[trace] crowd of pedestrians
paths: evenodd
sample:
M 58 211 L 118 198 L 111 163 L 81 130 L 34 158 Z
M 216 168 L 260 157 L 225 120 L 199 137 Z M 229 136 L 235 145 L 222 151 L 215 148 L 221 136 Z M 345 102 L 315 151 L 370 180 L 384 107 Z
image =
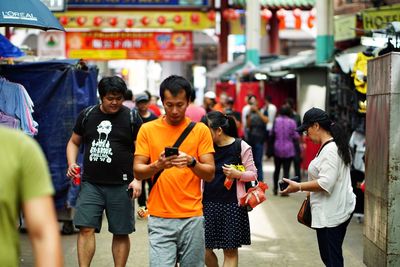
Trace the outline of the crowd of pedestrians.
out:
M 239 204 L 239 200 L 247 191 L 245 184 L 251 181 L 263 181 L 263 159 L 266 152 L 271 150 L 275 168 L 273 179 L 273 194 L 285 196 L 292 192 L 303 191 L 311 192 L 312 227 L 316 228 L 321 257 L 326 266 L 343 266 L 341 249 L 347 226 L 354 210 L 355 200 L 351 187 L 349 168 L 351 159 L 349 147 L 337 124 L 331 121 L 323 110 L 313 109 L 306 113 L 302 122 L 295 110 L 294 101 L 288 98 L 279 110 L 273 103 L 270 96 L 266 96 L 263 107 L 255 95 L 248 95 L 243 110 L 235 110 L 235 99 L 224 93 L 217 97 L 213 91 L 205 92 L 203 106 L 195 104 L 196 91 L 186 79 L 172 74 L 160 84 L 161 107 L 157 105 L 149 92 L 134 96 L 120 77 L 104 77 L 98 84 L 100 104 L 84 109 L 78 116 L 66 149 L 68 165 L 67 176 L 71 178 L 76 177 L 78 165 L 83 172 L 73 225 L 78 229 L 77 248 L 79 266 L 90 266 L 96 248 L 95 233 L 100 233 L 104 212 L 108 221 L 108 231 L 113 234 L 111 249 L 115 266 L 125 266 L 129 255 L 130 247 L 129 234 L 135 231 L 134 216 L 147 220 L 150 251 L 150 266 L 219 266 L 214 249 L 223 249 L 224 266 L 238 266 L 238 247 L 251 244 L 248 208 Z M 303 131 L 316 143 L 323 145 L 308 169 L 309 182 L 302 181 L 300 169 Z M 54 207 L 47 203 L 52 190 L 47 184 L 31 196 L 45 196 L 38 201 L 46 207 L 42 212 L 55 222 Z M 62 266 L 62 257 L 59 252 L 59 236 L 53 233 L 53 256 L 46 259 L 53 266 Z M 283 166 L 283 177 L 289 178 L 291 163 L 300 182 L 284 179 L 290 185 L 283 192 L 279 192 L 278 181 L 281 177 L 280 170 Z M 26 212 L 28 226 L 34 229 L 36 219 Z M 78 163 L 80 146 L 84 147 L 83 164 Z M 326 216 L 324 209 L 338 210 L 331 216 Z M 134 201 L 137 197 L 139 211 L 135 214 Z M 36 174 L 49 180 L 48 173 L 44 172 Z M 43 261 L 42 253 L 37 253 L 37 262 Z M 244 171 L 240 171 L 233 166 L 244 165 Z M 25 205 L 37 205 L 31 202 L 27 196 Z M 0 234 L 4 231 L 0 224 Z M 14 256 L 7 261 L 15 261 Z

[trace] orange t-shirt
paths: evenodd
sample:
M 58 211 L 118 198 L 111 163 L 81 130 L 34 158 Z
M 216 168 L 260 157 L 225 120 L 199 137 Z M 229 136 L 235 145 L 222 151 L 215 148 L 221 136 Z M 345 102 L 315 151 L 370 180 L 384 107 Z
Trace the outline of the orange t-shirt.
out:
M 201 180 L 189 167 L 182 168 L 172 167 L 163 171 L 153 187 L 149 196 L 147 205 L 150 215 L 165 218 L 185 218 L 202 215 L 202 203 Z M 149 157 L 151 162 L 155 162 L 166 146 L 171 146 L 174 144 L 191 120 L 187 117 L 182 124 L 175 126 L 170 125 L 165 121 L 165 116 L 162 116 L 156 120 L 143 124 L 139 131 L 136 142 L 136 148 L 135 155 L 139 155 Z M 198 122 L 180 146 L 179 150 L 193 156 L 197 159 L 202 155 L 210 153 L 214 153 L 213 143 L 210 131 L 206 125 Z

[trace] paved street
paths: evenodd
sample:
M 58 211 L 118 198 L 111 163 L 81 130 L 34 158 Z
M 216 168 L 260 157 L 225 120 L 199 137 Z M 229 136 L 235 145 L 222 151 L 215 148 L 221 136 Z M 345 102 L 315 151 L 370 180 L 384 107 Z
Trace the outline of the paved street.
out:
M 249 213 L 251 225 L 252 239 L 252 245 L 243 247 L 239 251 L 239 266 L 313 266 L 323 266 L 319 256 L 315 232 L 298 223 L 296 219 L 297 212 L 306 193 L 296 193 L 288 197 L 272 196 L 272 175 L 273 167 L 271 162 L 267 162 L 264 167 L 268 183 L 271 187 L 267 192 L 267 200 L 262 204 Z M 362 261 L 363 250 L 362 225 L 353 218 L 349 226 L 343 248 L 344 250 L 345 266 L 350 267 L 365 266 Z M 131 250 L 127 266 L 148 266 L 148 245 L 146 220 L 137 220 L 135 233 L 131 235 Z M 101 234 L 96 235 L 97 250 L 92 263 L 93 267 L 106 267 L 113 266 L 111 251 L 111 242 L 112 236 L 107 230 L 107 225 L 105 220 Z M 66 267 L 77 266 L 76 240 L 77 234 L 72 235 L 65 235 L 62 238 Z M 31 248 L 26 234 L 21 234 L 22 249 L 21 266 L 33 266 Z M 222 254 L 219 252 L 220 265 L 222 265 Z

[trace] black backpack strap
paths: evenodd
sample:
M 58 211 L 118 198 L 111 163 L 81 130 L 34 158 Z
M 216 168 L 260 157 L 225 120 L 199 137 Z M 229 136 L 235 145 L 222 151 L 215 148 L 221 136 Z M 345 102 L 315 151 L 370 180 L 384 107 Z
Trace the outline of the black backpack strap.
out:
M 194 127 L 197 124 L 194 122 L 190 122 L 190 123 L 185 129 L 179 137 L 173 146 L 174 147 L 179 147 L 184 140 L 190 132 Z M 152 183 L 153 182 L 152 188 L 153 188 L 159 177 L 163 171 L 164 170 L 161 170 L 154 175 L 153 179 Z
M 130 120 L 131 130 L 133 137 L 133 138 L 135 141 L 139 130 L 143 123 L 143 121 L 141 117 L 140 116 L 139 112 L 134 108 L 135 109 L 130 109 Z
M 91 113 L 94 108 L 98 106 L 99 105 L 92 105 L 94 106 L 90 106 L 86 108 L 85 107 L 84 114 L 81 125 L 82 129 L 84 128 L 88 119 L 89 114 Z

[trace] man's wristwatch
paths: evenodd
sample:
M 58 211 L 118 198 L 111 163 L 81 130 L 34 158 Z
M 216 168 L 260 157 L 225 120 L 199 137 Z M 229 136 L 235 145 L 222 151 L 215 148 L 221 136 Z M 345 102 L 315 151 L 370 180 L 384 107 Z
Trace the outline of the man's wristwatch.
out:
M 197 162 L 195 158 L 193 156 L 192 159 L 191 163 L 186 166 L 193 168 L 194 166 L 195 168 L 195 166 Z

